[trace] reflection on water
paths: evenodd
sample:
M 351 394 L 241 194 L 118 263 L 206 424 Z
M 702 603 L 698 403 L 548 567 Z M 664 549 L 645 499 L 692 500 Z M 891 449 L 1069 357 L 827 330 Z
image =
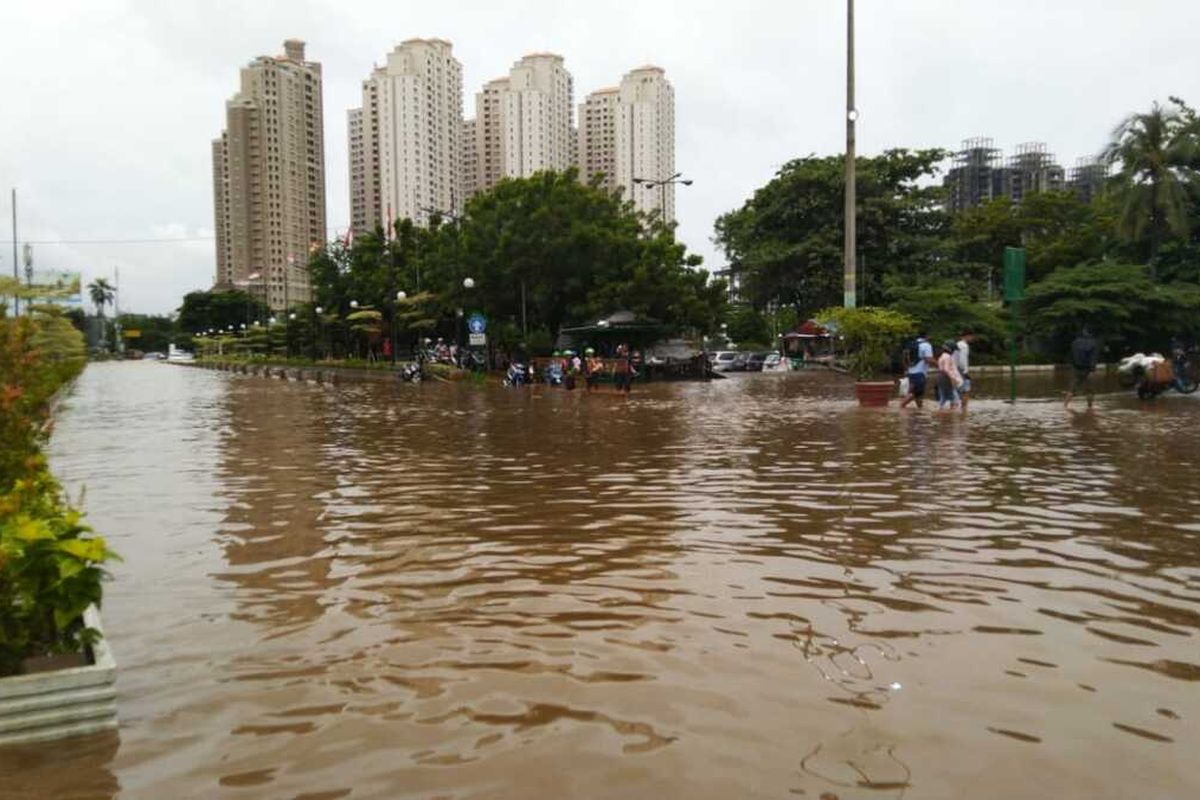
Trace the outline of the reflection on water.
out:
M 1125 396 L 1102 396 L 1095 414 L 1065 412 L 1049 399 L 1010 406 L 981 393 L 969 416 L 858 410 L 838 380 L 822 375 L 748 376 L 706 385 L 655 386 L 624 398 L 437 385 L 322 387 L 152 364 L 89 366 L 54 435 L 54 466 L 73 491 L 86 484 L 89 516 L 124 555 L 103 613 L 120 666 L 120 745 L 0 754 L 0 773 L 21 765 L 20 796 L 239 797 L 1021 797 L 1184 797 L 1200 792 L 1188 755 L 1200 748 L 1200 497 L 1193 491 L 1200 409 L 1194 397 L 1165 397 L 1150 409 Z M 1038 378 L 1031 393 L 1051 399 L 1054 386 Z

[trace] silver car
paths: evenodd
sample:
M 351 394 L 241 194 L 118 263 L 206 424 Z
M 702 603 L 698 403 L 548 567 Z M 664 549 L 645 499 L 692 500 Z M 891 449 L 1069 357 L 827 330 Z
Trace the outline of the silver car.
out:
M 710 364 L 713 371 L 718 372 L 724 372 L 729 371 L 737 358 L 740 354 L 736 351 L 716 351 L 709 355 Z

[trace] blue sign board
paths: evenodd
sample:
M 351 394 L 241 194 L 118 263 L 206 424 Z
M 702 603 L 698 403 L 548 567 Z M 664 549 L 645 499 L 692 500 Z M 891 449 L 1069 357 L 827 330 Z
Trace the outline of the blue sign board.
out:
M 484 316 L 478 313 L 473 313 L 468 317 L 467 324 L 469 333 L 474 334 L 483 334 L 486 330 L 486 320 Z

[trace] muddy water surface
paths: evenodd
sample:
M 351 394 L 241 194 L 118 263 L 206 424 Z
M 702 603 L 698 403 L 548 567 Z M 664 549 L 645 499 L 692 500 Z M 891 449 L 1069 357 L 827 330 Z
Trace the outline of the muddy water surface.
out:
M 323 387 L 154 364 L 91 365 L 57 421 L 53 466 L 122 555 L 103 612 L 119 668 L 119 735 L 0 753 L 0 797 L 463 798 L 995 797 L 1168 798 L 1200 796 L 1200 481 L 1200 397 L 1169 396 L 1148 407 L 1118 394 L 1101 396 L 1095 414 L 1069 413 L 1048 398 L 1011 406 L 982 396 L 967 417 L 857 409 L 846 385 L 823 375 L 747 376 L 709 384 L 650 386 L 630 399 L 443 385 Z M 1038 378 L 1028 392 L 1049 398 L 1055 387 Z

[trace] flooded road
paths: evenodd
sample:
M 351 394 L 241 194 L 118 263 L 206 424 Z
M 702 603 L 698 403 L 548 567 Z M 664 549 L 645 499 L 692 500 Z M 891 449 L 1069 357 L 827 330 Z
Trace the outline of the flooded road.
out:
M 1014 798 L 1181 798 L 1200 796 L 1200 483 L 1200 396 L 1170 395 L 1147 407 L 1124 395 L 1102 395 L 1095 414 L 1069 413 L 1048 398 L 1011 406 L 982 396 L 966 416 L 857 409 L 849 386 L 828 375 L 794 374 L 648 387 L 630 398 L 450 385 L 325 387 L 155 364 L 92 364 L 57 419 L 52 466 L 122 556 L 102 612 L 119 669 L 119 735 L 0 753 L 1 797 L 260 798 Z M 1031 392 L 1050 398 L 1054 389 L 1041 378 Z

